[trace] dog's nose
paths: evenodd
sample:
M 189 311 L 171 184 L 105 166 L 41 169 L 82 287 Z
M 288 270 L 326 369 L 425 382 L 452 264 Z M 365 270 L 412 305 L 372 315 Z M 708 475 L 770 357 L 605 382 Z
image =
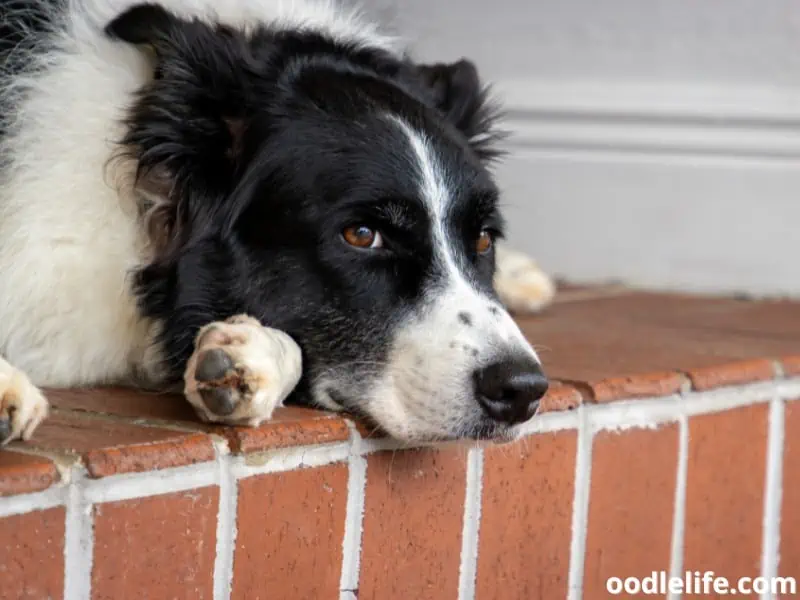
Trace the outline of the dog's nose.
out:
M 539 364 L 531 359 L 523 360 L 506 360 L 491 364 L 475 372 L 475 383 L 479 403 L 486 413 L 494 420 L 512 424 L 526 421 L 534 415 L 541 399 L 548 389 L 548 381 Z

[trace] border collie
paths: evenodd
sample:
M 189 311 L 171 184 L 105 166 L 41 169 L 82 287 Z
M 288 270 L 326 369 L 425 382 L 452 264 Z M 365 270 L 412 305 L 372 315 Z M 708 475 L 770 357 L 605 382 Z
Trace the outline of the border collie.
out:
M 256 425 L 285 400 L 357 414 L 400 440 L 509 439 L 518 424 L 531 418 L 548 385 L 536 354 L 506 309 L 537 309 L 552 297 L 551 281 L 527 257 L 496 245 L 504 230 L 490 166 L 497 153 L 496 114 L 472 62 L 420 65 L 356 13 L 330 4 L 265 0 L 5 0 L 0 27 L 2 127 L 0 181 L 0 440 L 29 439 L 49 407 L 40 388 L 120 384 L 164 391 L 182 390 L 204 421 Z

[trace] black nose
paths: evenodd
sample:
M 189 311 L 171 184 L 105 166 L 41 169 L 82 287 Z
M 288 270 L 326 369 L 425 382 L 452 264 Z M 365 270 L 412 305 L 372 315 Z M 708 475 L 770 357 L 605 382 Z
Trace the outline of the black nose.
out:
M 487 414 L 494 420 L 512 424 L 526 421 L 534 415 L 541 399 L 548 389 L 548 381 L 539 364 L 531 359 L 523 360 L 506 360 L 492 364 L 475 372 L 476 389 L 479 403 Z

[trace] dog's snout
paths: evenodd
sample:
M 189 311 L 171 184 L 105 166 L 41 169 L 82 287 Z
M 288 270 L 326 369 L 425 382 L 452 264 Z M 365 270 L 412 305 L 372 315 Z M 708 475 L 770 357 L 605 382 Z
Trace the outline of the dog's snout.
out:
M 494 420 L 512 424 L 526 421 L 534 415 L 540 401 L 550 385 L 539 364 L 531 359 L 524 360 L 505 360 L 491 364 L 475 372 L 475 381 L 478 400 L 485 412 Z

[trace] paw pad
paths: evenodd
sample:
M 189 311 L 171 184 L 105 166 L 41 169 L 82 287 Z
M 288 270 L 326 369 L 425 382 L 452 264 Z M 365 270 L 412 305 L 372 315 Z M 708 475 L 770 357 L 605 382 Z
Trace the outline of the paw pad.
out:
M 5 416 L 0 416 L 0 445 L 9 439 L 12 433 L 12 426 L 10 418 Z
M 199 358 L 195 372 L 195 379 L 200 382 L 205 382 L 214 381 L 226 378 L 234 368 L 234 362 L 225 351 L 219 348 L 215 348 L 204 352 Z

